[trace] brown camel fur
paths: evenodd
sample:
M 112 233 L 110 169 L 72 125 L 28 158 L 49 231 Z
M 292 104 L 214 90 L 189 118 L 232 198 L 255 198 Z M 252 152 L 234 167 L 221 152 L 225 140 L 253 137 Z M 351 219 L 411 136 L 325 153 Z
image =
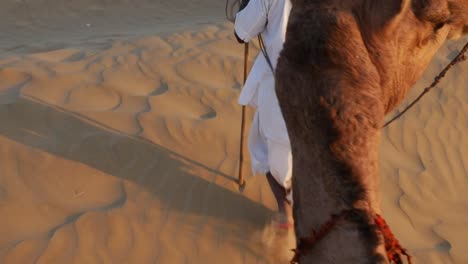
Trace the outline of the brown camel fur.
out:
M 378 195 L 378 144 L 385 115 L 399 104 L 409 89 L 421 75 L 438 49 L 448 39 L 468 32 L 468 0 L 292 0 L 293 6 L 290 16 L 286 39 L 276 70 L 276 86 L 277 94 L 290 136 L 293 158 L 293 190 L 295 229 L 297 238 L 308 237 L 313 230 L 318 230 L 330 217 L 344 209 L 352 209 L 352 214 L 336 226 L 306 254 L 301 256 L 300 263 L 388 263 L 382 241 L 382 234 L 375 228 L 374 215 L 381 212 Z

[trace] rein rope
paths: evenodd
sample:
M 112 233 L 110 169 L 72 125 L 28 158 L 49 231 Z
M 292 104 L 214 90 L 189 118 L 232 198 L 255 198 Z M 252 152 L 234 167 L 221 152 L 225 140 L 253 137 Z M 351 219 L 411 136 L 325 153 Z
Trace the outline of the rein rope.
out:
M 258 37 L 259 46 L 263 55 L 264 56 L 271 71 L 273 75 L 275 75 L 275 71 L 271 61 L 268 54 L 263 38 L 261 34 L 259 34 Z
M 460 52 L 435 78 L 433 82 L 430 86 L 425 88 L 423 92 L 400 113 L 394 117 L 383 126 L 383 128 L 387 127 L 391 123 L 399 118 L 406 112 L 411 108 L 427 93 L 439 83 L 441 79 L 443 79 L 450 68 L 466 59 L 465 53 L 468 51 L 468 42 L 467 42 Z
M 304 238 L 300 238 L 297 245 L 297 248 L 293 250 L 295 254 L 289 264 L 298 264 L 301 256 L 303 256 L 312 250 L 316 245 L 319 242 L 330 233 L 335 226 L 342 220 L 346 219 L 353 211 L 349 209 L 347 210 L 342 210 L 339 214 L 335 214 L 316 231 L 312 229 L 311 236 Z M 374 218 L 374 224 L 382 234 L 384 241 L 385 249 L 387 253 L 387 257 L 390 263 L 403 264 L 402 255 L 407 256 L 408 264 L 412 264 L 412 259 L 407 250 L 403 248 L 395 237 L 390 228 L 381 215 L 377 214 Z
M 293 249 L 294 255 L 289 264 L 298 264 L 300 257 L 307 253 L 321 240 L 338 224 L 339 220 L 346 218 L 351 211 L 352 210 L 344 210 L 337 214 L 332 215 L 330 219 L 320 227 L 318 231 L 312 230 L 311 235 L 308 237 L 299 239 L 296 249 Z

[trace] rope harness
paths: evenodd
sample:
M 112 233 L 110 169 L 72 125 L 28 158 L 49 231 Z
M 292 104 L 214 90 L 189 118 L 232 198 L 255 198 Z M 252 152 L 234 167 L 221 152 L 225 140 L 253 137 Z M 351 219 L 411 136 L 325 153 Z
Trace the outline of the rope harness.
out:
M 340 213 L 334 215 L 316 231 L 312 229 L 311 236 L 304 238 L 300 238 L 297 245 L 297 248 L 293 250 L 295 254 L 289 264 L 298 264 L 300 257 L 306 254 L 332 230 L 339 222 L 339 221 L 344 219 L 350 214 L 351 210 L 345 210 Z M 377 214 L 374 219 L 375 224 L 382 234 L 384 241 L 385 249 L 387 253 L 387 257 L 390 263 L 403 264 L 402 255 L 406 256 L 409 264 L 412 264 L 412 259 L 407 250 L 403 248 L 395 237 L 393 233 L 383 217 Z M 437 75 L 432 83 L 429 87 L 425 88 L 423 92 L 401 112 L 385 124 L 383 127 L 387 126 L 399 118 L 418 102 L 421 98 L 439 83 L 445 76 L 448 71 L 455 65 L 467 59 L 465 54 L 468 50 L 468 41 L 456 57 Z
M 351 210 L 343 210 L 341 213 L 332 215 L 330 219 L 320 227 L 317 231 L 313 230 L 312 231 L 310 236 L 305 238 L 300 238 L 297 245 L 297 249 L 293 249 L 294 255 L 289 264 L 298 264 L 300 257 L 306 254 L 320 241 L 337 225 L 339 221 L 347 217 Z
M 330 219 L 321 226 L 317 231 L 313 230 L 312 231 L 310 236 L 305 238 L 300 238 L 297 245 L 297 248 L 293 250 L 295 254 L 289 264 L 298 264 L 301 256 L 309 253 L 316 245 L 319 242 L 330 233 L 335 226 L 342 220 L 344 220 L 351 214 L 352 210 L 348 210 L 344 210 L 337 214 L 332 215 Z M 403 248 L 395 237 L 390 228 L 382 216 L 376 214 L 374 220 L 374 224 L 382 234 L 384 241 L 385 248 L 387 253 L 387 257 L 390 263 L 403 264 L 402 255 L 407 256 L 408 264 L 412 264 L 412 259 L 407 250 Z
M 412 258 L 409 254 L 406 249 L 403 248 L 393 234 L 390 228 L 386 222 L 383 217 L 377 214 L 374 220 L 376 225 L 382 233 L 384 240 L 385 248 L 387 253 L 387 257 L 390 263 L 403 264 L 402 255 L 406 256 L 409 264 L 413 263 L 412 262 Z
M 450 68 L 466 59 L 465 53 L 467 52 L 468 48 L 468 42 L 467 42 L 460 52 L 435 78 L 433 82 L 430 86 L 425 88 L 423 92 L 412 102 L 401 112 L 385 124 L 383 127 L 387 126 L 399 118 L 406 112 L 416 104 L 422 97 L 439 83 L 441 79 L 443 79 Z

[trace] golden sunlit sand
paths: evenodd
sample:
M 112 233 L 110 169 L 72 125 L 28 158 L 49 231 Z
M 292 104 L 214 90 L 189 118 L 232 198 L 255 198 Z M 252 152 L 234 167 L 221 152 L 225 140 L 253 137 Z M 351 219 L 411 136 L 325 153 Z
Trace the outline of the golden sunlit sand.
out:
M 265 245 L 263 230 L 275 208 L 274 199 L 264 178 L 251 176 L 247 160 L 247 188 L 240 194 L 236 183 L 241 113 L 237 100 L 243 77 L 243 48 L 234 40 L 232 25 L 224 20 L 224 3 L 206 0 L 196 4 L 191 1 L 116 1 L 112 4 L 94 0 L 78 1 L 65 5 L 44 1 L 40 4 L 9 0 L 0 4 L 4 18 L 0 30 L 0 264 L 41 263 L 278 263 L 274 255 Z M 403 117 L 384 130 L 381 151 L 381 186 L 384 214 L 396 235 L 415 257 L 415 263 L 468 263 L 468 134 L 468 63 L 453 68 L 443 82 Z M 416 96 L 451 59 L 462 45 L 463 41 L 450 43 L 439 52 L 421 80 L 412 90 L 400 109 Z

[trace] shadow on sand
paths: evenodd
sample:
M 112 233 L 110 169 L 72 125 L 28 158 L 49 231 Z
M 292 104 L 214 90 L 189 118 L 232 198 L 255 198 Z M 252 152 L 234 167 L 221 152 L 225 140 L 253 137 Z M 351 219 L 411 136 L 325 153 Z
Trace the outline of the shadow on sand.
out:
M 31 98 L 20 97 L 14 104 L 0 104 L 0 134 L 22 144 L 71 160 L 79 162 L 124 180 L 133 181 L 159 199 L 169 209 L 212 217 L 229 222 L 240 223 L 248 223 L 258 227 L 263 225 L 271 212 L 268 208 L 243 196 L 190 173 L 190 168 L 197 167 L 207 171 L 218 177 L 224 177 L 235 182 L 235 179 L 175 153 L 163 147 L 139 138 L 128 136 L 71 112 L 44 103 Z M 217 201 L 215 206 L 205 201 Z

